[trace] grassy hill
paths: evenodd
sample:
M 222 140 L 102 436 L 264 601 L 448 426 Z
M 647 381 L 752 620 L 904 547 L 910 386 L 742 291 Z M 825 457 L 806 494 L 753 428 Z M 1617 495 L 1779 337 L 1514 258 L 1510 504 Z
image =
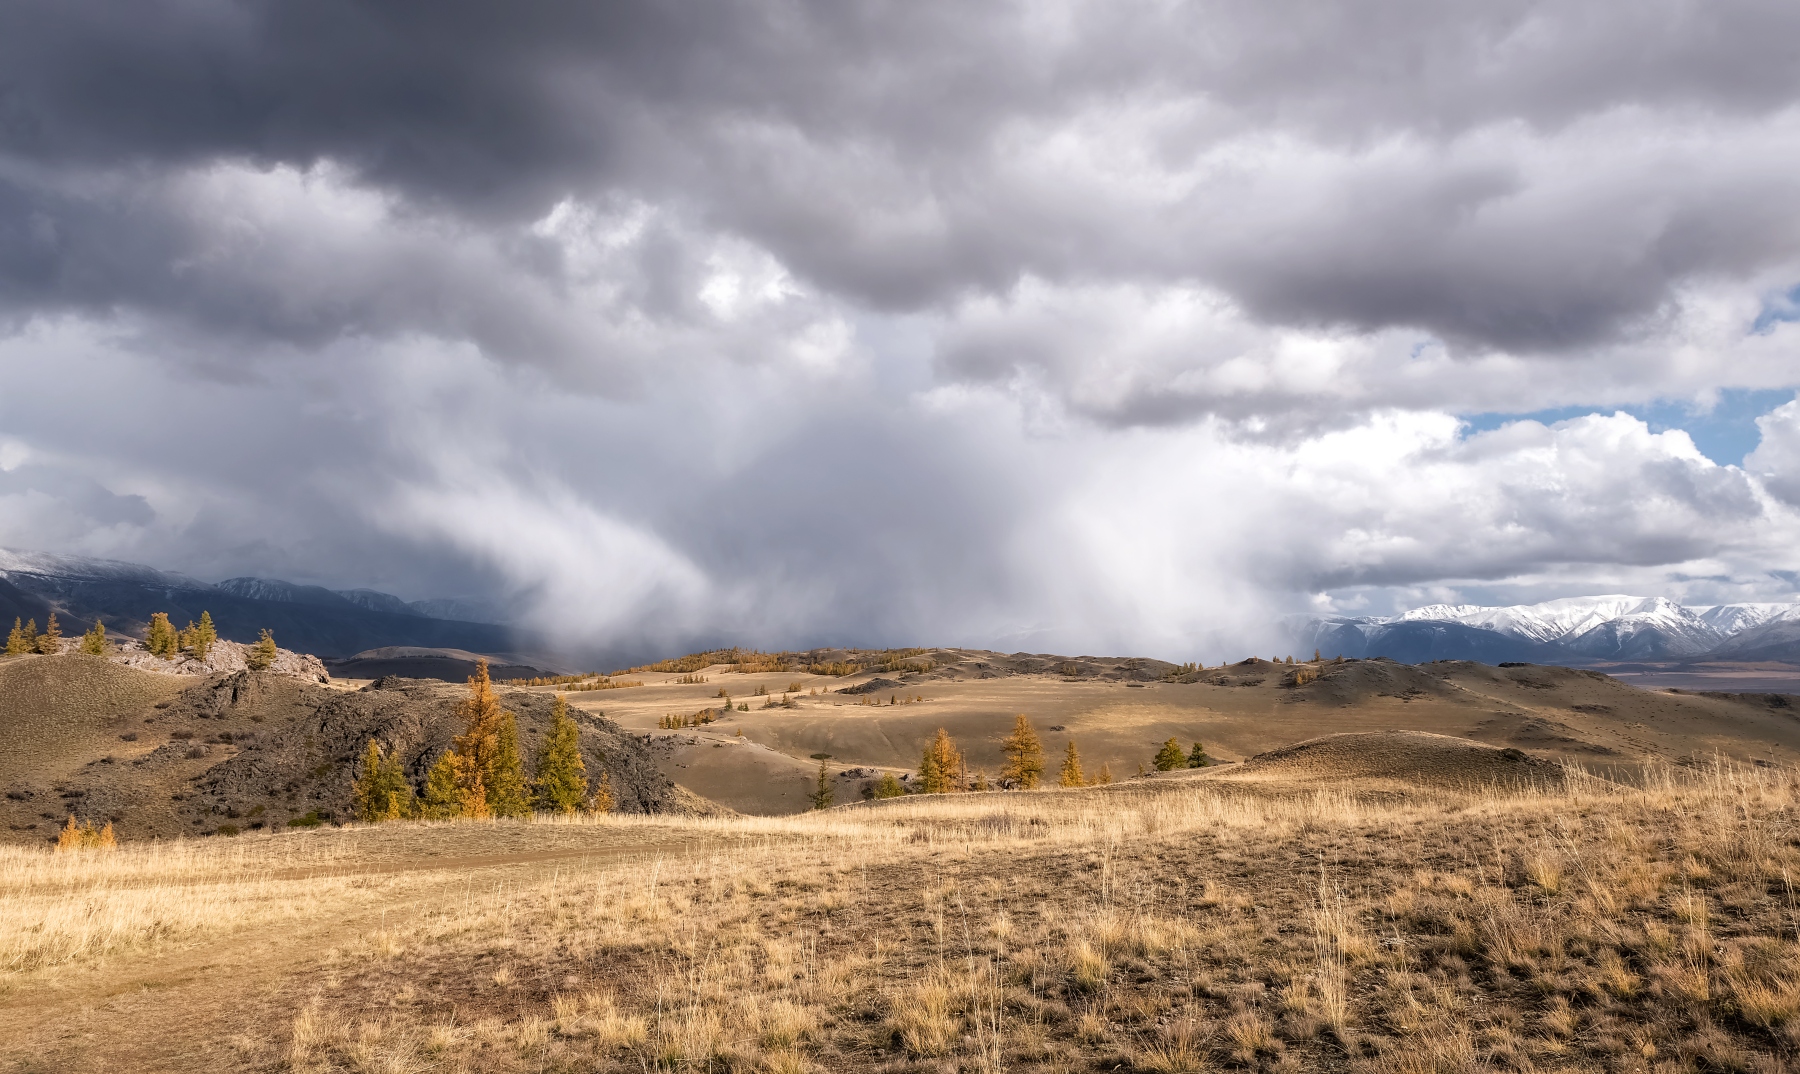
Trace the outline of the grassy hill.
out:
M 1185 748 L 1199 740 L 1216 759 L 1235 760 L 1328 733 L 1404 729 L 1448 735 L 1605 770 L 1649 760 L 1702 761 L 1717 756 L 1775 763 L 1800 762 L 1800 710 L 1787 695 L 1671 693 L 1640 690 L 1595 672 L 1539 665 L 1495 667 L 1459 661 L 1412 666 L 1381 660 L 1291 665 L 1255 659 L 1223 668 L 1193 669 L 1142 659 L 1065 657 L 939 649 L 902 656 L 834 651 L 799 655 L 783 670 L 738 672 L 758 665 L 690 662 L 676 670 L 633 672 L 639 688 L 571 694 L 572 704 L 604 712 L 626 728 L 649 736 L 663 770 L 687 789 L 744 812 L 771 814 L 804 811 L 816 772 L 815 754 L 828 754 L 840 801 L 857 794 L 871 769 L 911 770 L 939 726 L 955 737 L 973 767 L 995 774 L 1001 767 L 1000 743 L 1021 711 L 1032 719 L 1053 759 L 1073 739 L 1091 775 L 1105 765 L 1118 778 L 1134 775 L 1171 736 Z M 699 727 L 663 729 L 665 720 L 721 708 L 721 689 L 750 708 Z M 870 665 L 849 676 L 813 674 L 805 668 L 855 659 Z M 882 665 L 907 661 L 912 670 L 888 670 Z M 1296 670 L 1318 677 L 1296 686 Z
M 623 817 L 571 822 L 409 823 L 136 847 L 78 855 L 0 848 L 0 1064 L 41 1070 L 454 1071 L 1325 1071 L 1370 1072 L 1788 1070 L 1800 1055 L 1800 948 L 1788 882 L 1800 872 L 1792 826 L 1800 795 L 1796 770 L 1731 764 L 1650 768 L 1618 782 L 1580 776 L 1507 785 L 1486 778 L 1520 763 L 1500 749 L 1415 735 L 1375 736 L 1346 751 L 1330 741 L 1242 766 L 1098 788 L 909 798 L 790 818 Z M 1333 766 L 1375 756 L 1379 771 Z

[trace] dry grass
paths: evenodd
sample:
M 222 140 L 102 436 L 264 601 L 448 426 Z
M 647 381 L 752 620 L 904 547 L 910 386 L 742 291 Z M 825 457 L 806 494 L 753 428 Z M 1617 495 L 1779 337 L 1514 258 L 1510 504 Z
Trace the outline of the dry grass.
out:
M 0 861 L 0 948 L 8 981 L 21 986 L 66 984 L 99 960 L 152 959 L 169 945 L 203 945 L 359 907 L 388 913 L 294 973 L 286 1002 L 239 1010 L 242 1068 L 296 1070 L 1205 1070 L 1219 1068 L 1383 1071 L 1788 1069 L 1800 1049 L 1800 850 L 1794 842 L 1800 782 L 1788 769 L 1653 770 L 1630 786 L 1576 776 L 1560 792 L 1376 794 L 1193 782 L 1026 794 L 938 796 L 796 818 L 575 820 L 502 829 L 536 839 L 679 837 L 694 849 L 635 864 L 572 863 L 520 880 L 500 872 L 454 884 L 287 876 L 296 849 L 324 870 L 358 854 L 359 839 L 449 839 L 461 826 L 395 826 L 329 840 L 287 836 L 232 846 L 127 847 L 105 857 L 8 850 Z

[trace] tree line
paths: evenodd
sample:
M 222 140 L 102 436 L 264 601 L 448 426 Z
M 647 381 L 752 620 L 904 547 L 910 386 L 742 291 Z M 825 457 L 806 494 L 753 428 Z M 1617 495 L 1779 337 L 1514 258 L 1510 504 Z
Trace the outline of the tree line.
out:
M 934 794 L 996 790 L 982 770 L 970 775 L 965 759 L 948 731 L 941 727 L 925 748 L 915 778 L 905 783 L 889 772 L 864 787 L 864 797 L 874 799 L 896 798 L 907 794 Z M 1012 732 L 1001 742 L 1005 762 L 998 776 L 998 789 L 1030 790 L 1042 786 L 1047 766 L 1042 743 L 1027 715 L 1018 714 Z M 1067 788 L 1109 784 L 1115 779 L 1107 763 L 1093 777 L 1086 774 L 1075 740 L 1067 742 L 1056 785 Z M 1183 751 L 1177 739 L 1167 739 L 1151 762 L 1158 771 L 1209 766 L 1212 762 L 1200 741 L 1193 742 L 1190 750 Z M 814 791 L 809 796 L 815 809 L 828 808 L 834 798 L 825 760 L 821 757 Z
M 502 707 L 484 660 L 468 680 L 470 695 L 458 706 L 465 728 L 428 771 L 423 794 L 416 794 L 402 767 L 397 749 L 384 751 L 374 737 L 368 741 L 353 786 L 356 816 L 367 822 L 406 819 L 525 817 L 539 811 L 562 814 L 611 812 L 613 802 L 610 781 L 604 769 L 591 793 L 581 752 L 578 727 L 570 715 L 566 699 L 559 694 L 553 701 L 552 725 L 528 775 L 519 747 L 516 715 Z
M 150 653 L 169 661 L 184 654 L 203 661 L 218 642 L 218 633 L 208 611 L 203 610 L 199 623 L 190 621 L 185 629 L 176 630 L 166 612 L 152 613 L 143 642 Z M 53 611 L 48 617 L 45 630 L 40 634 L 34 619 L 22 622 L 18 616 L 6 640 L 6 655 L 27 654 L 55 655 L 61 652 L 62 632 Z M 270 630 L 263 628 L 259 641 L 248 648 L 245 659 L 252 670 L 265 670 L 274 664 L 278 650 Z M 109 644 L 104 623 L 97 617 L 82 638 L 77 651 L 88 655 L 103 656 L 108 652 Z

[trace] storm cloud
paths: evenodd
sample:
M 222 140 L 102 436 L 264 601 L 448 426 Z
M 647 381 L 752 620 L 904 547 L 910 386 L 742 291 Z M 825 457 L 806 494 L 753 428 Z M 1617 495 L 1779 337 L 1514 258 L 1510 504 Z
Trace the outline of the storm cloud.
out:
M 1380 606 L 1465 593 L 1532 597 L 1625 588 L 1697 600 L 1784 597 L 1800 564 L 1792 404 L 1762 417 L 1763 446 L 1747 460 L 1705 458 L 1682 431 L 1654 428 L 1614 408 L 1800 385 L 1792 296 L 1799 285 L 1800 9 L 1774 2 L 1262 4 L 523 3 L 22 3 L 0 9 L 0 544 L 122 556 L 213 578 L 245 573 L 502 601 L 590 646 L 650 650 L 721 639 L 759 645 L 924 641 L 1219 657 L 1291 609 Z M 1458 416 L 1573 408 L 1593 414 L 1471 433 Z

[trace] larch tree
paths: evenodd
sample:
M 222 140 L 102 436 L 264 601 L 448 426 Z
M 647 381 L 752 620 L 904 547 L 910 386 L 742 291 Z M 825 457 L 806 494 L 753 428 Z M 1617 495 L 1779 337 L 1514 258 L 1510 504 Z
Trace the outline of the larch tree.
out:
M 569 714 L 566 698 L 559 694 L 553 700 L 552 726 L 537 756 L 533 783 L 537 808 L 547 812 L 573 814 L 581 808 L 588 798 L 588 786 L 579 741 L 579 729 Z
M 103 828 L 96 829 L 92 823 L 82 824 L 71 814 L 66 825 L 59 834 L 56 845 L 57 852 L 65 852 L 83 850 L 116 850 L 117 844 L 112 822 L 108 820 Z
M 615 802 L 609 775 L 606 769 L 602 766 L 593 796 L 589 803 L 589 811 L 596 815 L 610 814 L 614 810 Z
M 62 633 L 55 614 L 51 612 L 48 617 L 45 632 L 36 639 L 37 652 L 44 655 L 57 655 L 60 651 Z
M 826 760 L 821 758 L 818 767 L 815 788 L 809 796 L 814 810 L 824 810 L 831 806 L 833 799 L 833 788 L 831 783 Z
M 258 641 L 250 647 L 246 654 L 247 666 L 252 670 L 266 670 L 274 664 L 278 656 L 278 649 L 269 629 L 264 628 Z
M 353 788 L 353 799 L 358 819 L 371 823 L 388 820 L 405 819 L 415 814 L 416 806 L 413 790 L 402 769 L 397 749 L 384 753 L 375 739 L 371 738 L 366 747 Z
M 932 741 L 924 750 L 919 771 L 920 793 L 948 793 L 966 789 L 966 769 L 962 756 L 945 729 L 940 728 Z
M 205 660 L 209 652 L 216 644 L 218 635 L 208 610 L 203 610 L 199 624 L 191 624 L 185 633 L 186 637 L 186 647 L 196 659 Z
M 84 633 L 80 648 L 81 652 L 88 655 L 102 656 L 106 654 L 108 646 L 104 624 L 97 616 L 91 627 Z
M 172 659 L 177 655 L 180 645 L 177 633 L 166 612 L 152 613 L 144 641 L 146 648 L 151 654 L 167 659 Z
M 21 617 L 15 617 L 15 623 L 8 636 L 5 651 L 7 655 L 15 655 L 27 653 L 32 651 L 28 644 Z
M 1187 767 L 1185 753 L 1180 748 L 1176 738 L 1170 737 L 1162 746 L 1156 754 L 1153 760 L 1155 768 L 1159 771 L 1170 771 L 1180 768 Z
M 1083 771 L 1076 744 L 1072 738 L 1068 743 L 1059 776 L 1059 785 L 1063 787 L 1078 787 L 1086 785 Z
M 1007 760 L 999 777 L 1021 789 L 1034 789 L 1040 784 L 1044 769 L 1044 759 L 1041 743 L 1027 716 L 1021 712 L 1016 718 L 1013 731 L 1003 740 L 1002 750 Z
M 470 695 L 461 705 L 460 711 L 467 721 L 465 732 L 454 740 L 453 748 L 463 815 L 470 818 L 527 816 L 530 810 L 522 761 L 518 750 L 516 721 L 512 713 L 502 708 L 491 681 L 487 662 L 483 660 L 469 679 Z
M 516 719 L 510 711 L 502 710 L 497 746 L 493 766 L 487 782 L 489 812 L 496 817 L 520 818 L 530 816 L 532 811 L 530 790 L 519 745 Z
M 896 777 L 890 772 L 886 772 L 869 788 L 868 796 L 877 800 L 903 797 L 906 793 L 906 789 Z
M 419 812 L 422 817 L 429 819 L 450 819 L 462 815 L 463 802 L 460 791 L 456 766 L 452 752 L 446 751 L 428 772 L 425 791 Z

